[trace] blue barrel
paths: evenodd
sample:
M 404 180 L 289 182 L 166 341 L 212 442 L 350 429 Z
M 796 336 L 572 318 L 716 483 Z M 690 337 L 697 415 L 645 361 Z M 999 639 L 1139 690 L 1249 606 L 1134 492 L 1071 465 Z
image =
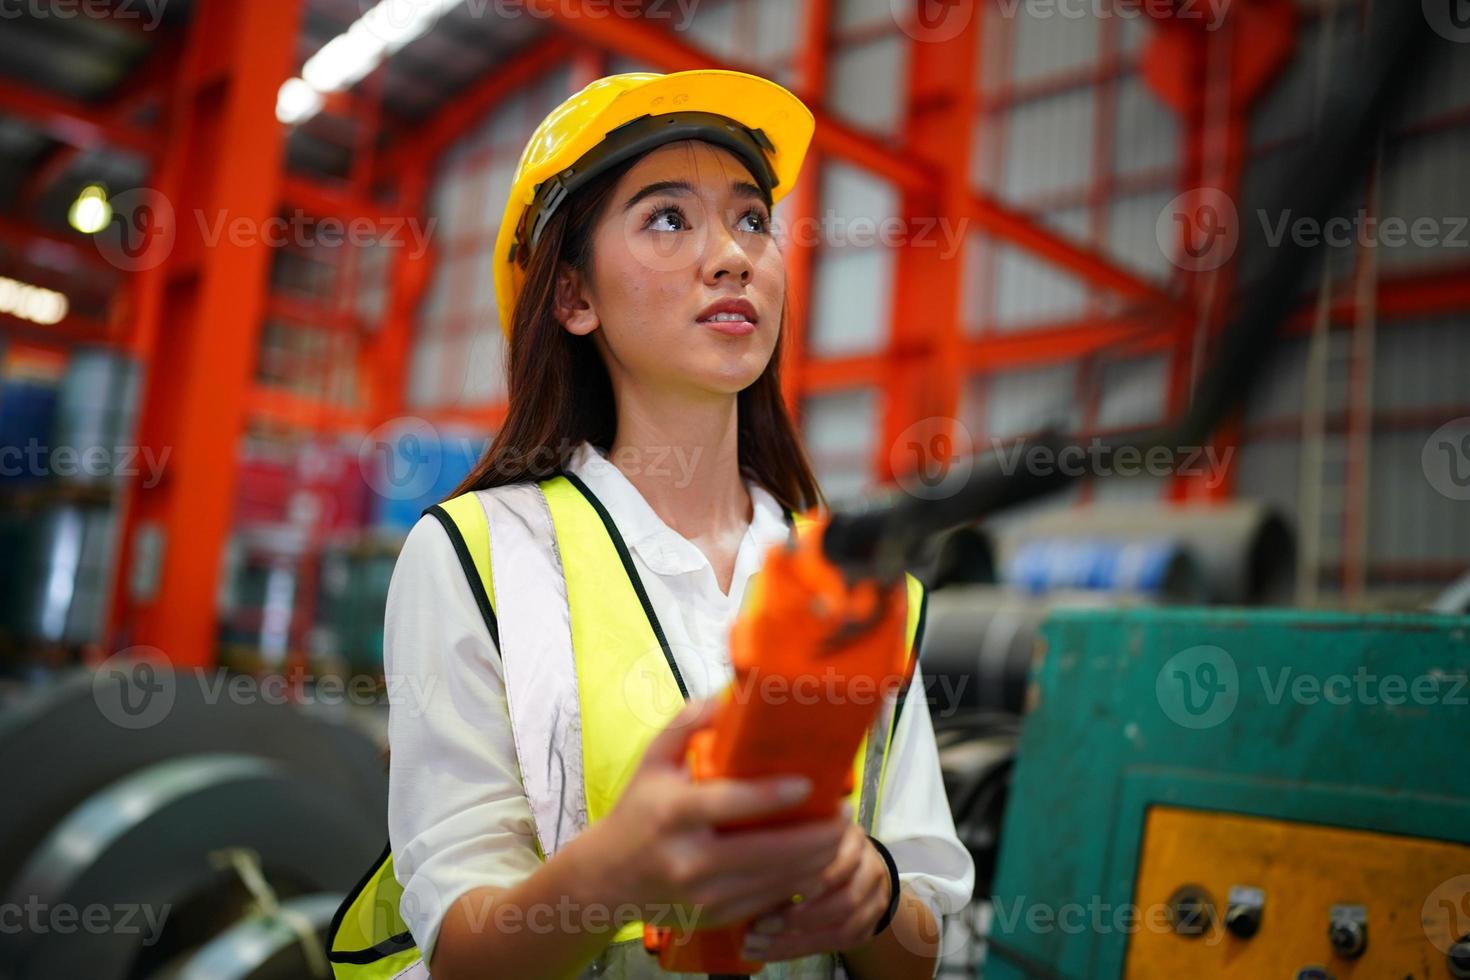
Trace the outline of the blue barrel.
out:
M 1193 557 L 1179 541 L 1168 538 L 1135 540 L 1104 538 L 1046 538 L 1025 542 L 1015 550 L 1006 568 L 1006 582 L 1032 595 L 1069 590 L 1135 594 L 1172 602 L 1202 602 L 1203 582 Z

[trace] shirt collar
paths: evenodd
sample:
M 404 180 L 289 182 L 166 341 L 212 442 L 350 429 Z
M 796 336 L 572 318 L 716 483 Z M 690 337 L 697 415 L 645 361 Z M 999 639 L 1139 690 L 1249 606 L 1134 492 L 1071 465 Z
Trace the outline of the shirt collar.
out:
M 664 522 L 630 480 L 592 442 L 582 441 L 574 451 L 564 468 L 579 478 L 606 508 L 626 544 L 637 552 L 650 569 L 661 574 L 693 573 L 709 561 L 699 548 Z M 789 533 L 782 505 L 763 486 L 742 477 L 752 500 L 753 517 L 746 534 L 754 536 L 759 546 L 785 539 Z

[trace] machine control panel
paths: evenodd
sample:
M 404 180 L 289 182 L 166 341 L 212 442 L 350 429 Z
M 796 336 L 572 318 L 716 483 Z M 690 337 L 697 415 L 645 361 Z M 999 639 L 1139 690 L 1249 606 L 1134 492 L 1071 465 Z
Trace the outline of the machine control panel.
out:
M 1202 810 L 1155 806 L 1149 810 L 1140 853 L 1135 891 L 1139 927 L 1129 934 L 1125 975 L 1136 980 L 1169 976 L 1210 977 L 1291 977 L 1303 980 L 1391 977 L 1396 980 L 1470 980 L 1470 845 Z

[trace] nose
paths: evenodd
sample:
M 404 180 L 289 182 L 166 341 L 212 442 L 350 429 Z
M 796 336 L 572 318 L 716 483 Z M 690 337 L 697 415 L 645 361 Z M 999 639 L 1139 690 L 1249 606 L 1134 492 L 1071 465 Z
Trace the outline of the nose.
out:
M 736 278 L 742 286 L 749 283 L 753 273 L 753 265 L 745 250 L 732 231 L 720 221 L 714 221 L 707 244 L 703 267 L 703 278 L 706 285 L 714 286 L 720 284 L 726 276 Z

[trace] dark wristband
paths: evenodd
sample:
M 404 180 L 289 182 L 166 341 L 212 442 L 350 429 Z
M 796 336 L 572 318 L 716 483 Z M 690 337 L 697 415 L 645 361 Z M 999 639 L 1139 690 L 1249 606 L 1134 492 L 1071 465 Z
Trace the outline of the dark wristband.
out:
M 888 871 L 890 887 L 890 897 L 887 909 L 876 925 L 873 934 L 875 936 L 880 935 L 891 923 L 897 912 L 901 900 L 900 889 L 901 885 L 896 864 L 890 852 L 878 839 L 869 834 L 868 838 L 883 859 Z

